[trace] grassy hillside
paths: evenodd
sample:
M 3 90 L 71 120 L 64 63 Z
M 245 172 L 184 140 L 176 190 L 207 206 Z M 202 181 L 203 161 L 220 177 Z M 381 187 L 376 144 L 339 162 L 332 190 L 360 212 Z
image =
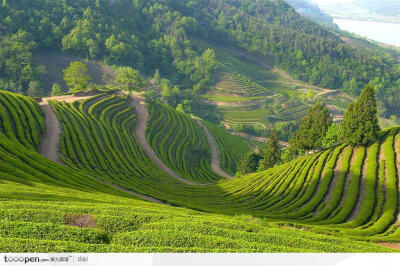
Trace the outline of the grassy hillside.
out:
M 100 95 L 70 104 L 50 102 L 61 123 L 63 131 L 60 148 L 65 167 L 41 157 L 32 143 L 43 129 L 43 117 L 37 104 L 28 98 L 0 92 L 3 97 L 11 95 L 19 106 L 31 105 L 31 118 L 13 106 L 3 104 L 0 139 L 0 197 L 2 224 L 0 231 L 0 251 L 90 251 L 105 252 L 124 251 L 151 252 L 162 251 L 179 252 L 200 251 L 243 252 L 247 251 L 272 252 L 371 252 L 390 251 L 371 242 L 399 242 L 398 207 L 399 191 L 398 187 L 400 128 L 387 129 L 380 133 L 380 140 L 368 147 L 338 147 L 310 155 L 259 173 L 200 186 L 186 184 L 164 173 L 144 154 L 135 137 L 135 113 L 125 96 L 112 96 Z M 172 207 L 143 202 L 127 193 L 106 185 L 98 180 L 102 180 L 136 192 L 154 197 L 183 208 Z M 36 126 L 22 134 L 19 125 L 29 123 Z M 230 147 L 226 137 L 220 139 Z

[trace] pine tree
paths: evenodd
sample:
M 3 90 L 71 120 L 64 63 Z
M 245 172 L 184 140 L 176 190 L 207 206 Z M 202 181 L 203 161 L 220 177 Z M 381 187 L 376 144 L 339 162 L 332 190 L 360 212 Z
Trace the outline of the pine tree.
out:
M 301 120 L 300 125 L 298 131 L 294 135 L 291 142 L 299 150 L 310 150 L 321 147 L 323 138 L 324 138 L 329 127 L 332 123 L 332 116 L 329 112 L 328 108 L 324 104 L 318 103 L 309 109 L 305 117 Z
M 241 163 L 240 161 L 239 173 L 243 175 L 250 173 L 256 172 L 261 158 L 259 155 L 252 151 L 251 151 L 242 158 Z
M 377 133 L 380 129 L 379 127 L 377 115 L 377 110 L 375 98 L 375 92 L 371 85 L 367 85 L 364 89 L 362 93 L 357 102 L 350 105 L 346 110 L 343 121 L 341 135 L 343 142 L 348 143 L 352 145 L 366 145 L 372 142 L 377 139 Z
M 280 161 L 281 157 L 281 148 L 279 143 L 278 140 L 277 134 L 275 130 L 274 129 L 271 133 L 270 138 L 265 145 L 263 153 L 263 157 L 264 156 L 262 160 L 260 160 L 260 164 L 258 169 L 259 171 L 264 170 L 265 170 L 274 166 Z

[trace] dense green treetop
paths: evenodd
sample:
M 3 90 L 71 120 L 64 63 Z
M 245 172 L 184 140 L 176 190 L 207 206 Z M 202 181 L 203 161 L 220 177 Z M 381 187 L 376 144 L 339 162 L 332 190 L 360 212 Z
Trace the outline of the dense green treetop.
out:
M 134 91 L 141 91 L 145 84 L 143 79 L 138 71 L 133 69 L 129 67 L 121 67 L 117 69 L 117 73 L 115 81 L 115 86 L 116 86 L 121 89 L 127 91 L 131 94 L 133 90 Z
M 64 75 L 64 79 L 66 83 L 70 88 L 71 91 L 77 91 L 82 90 L 86 88 L 88 84 L 88 82 L 92 80 L 92 77 L 88 74 L 88 70 L 87 66 L 83 63 L 79 62 L 71 62 L 68 68 L 64 69 L 63 71 Z
M 260 160 L 260 162 L 258 170 L 265 170 L 274 166 L 280 161 L 281 157 L 281 147 L 278 141 L 278 137 L 276 132 L 277 131 L 273 130 L 270 135 L 270 140 L 267 141 L 264 148 L 263 153 L 263 159 Z
M 377 112 L 375 97 L 375 92 L 371 85 L 367 85 L 364 89 L 361 95 L 357 101 L 348 106 L 345 112 L 343 122 L 341 128 L 341 138 L 344 143 L 348 143 L 354 145 L 366 145 L 372 142 L 377 139 L 377 134 L 380 128 L 378 123 Z
M 213 52 L 204 50 L 195 40 L 199 39 L 218 43 L 231 47 L 240 47 L 256 55 L 261 59 L 265 56 L 274 59 L 275 64 L 302 80 L 324 87 L 341 88 L 359 93 L 360 89 L 371 80 L 375 80 L 376 87 L 383 86 L 379 94 L 381 102 L 392 110 L 397 101 L 388 101 L 389 97 L 400 97 L 398 91 L 400 69 L 394 58 L 351 47 L 345 43 L 334 33 L 298 15 L 288 4 L 281 0 L 240 1 L 236 0 L 138 0 L 132 1 L 124 0 L 116 1 L 111 5 L 109 0 L 54 1 L 50 0 L 14 0 L 9 2 L 0 9 L 0 47 L 8 52 L 0 51 L 0 86 L 14 91 L 26 91 L 29 82 L 35 79 L 35 73 L 30 54 L 38 50 L 58 49 L 85 58 L 105 61 L 107 63 L 130 66 L 147 75 L 153 75 L 156 69 L 175 84 L 186 89 L 193 88 L 200 91 L 207 87 L 212 79 L 214 67 Z M 25 67 L 32 68 L 21 77 L 21 70 Z
M 261 160 L 261 156 L 253 151 L 251 151 L 242 158 L 238 169 L 240 174 L 243 175 L 251 173 L 256 172 L 258 168 L 260 160 Z
M 293 137 L 291 141 L 294 146 L 299 150 L 310 150 L 322 147 L 322 141 L 325 137 L 328 129 L 332 123 L 332 116 L 326 106 L 318 102 L 315 106 L 310 107 L 305 117 L 301 120 L 299 128 Z
M 339 144 L 339 136 L 340 128 L 338 124 L 332 123 L 330 127 L 328 129 L 326 133 L 325 137 L 322 141 L 322 148 L 326 148 L 325 149 L 333 147 Z

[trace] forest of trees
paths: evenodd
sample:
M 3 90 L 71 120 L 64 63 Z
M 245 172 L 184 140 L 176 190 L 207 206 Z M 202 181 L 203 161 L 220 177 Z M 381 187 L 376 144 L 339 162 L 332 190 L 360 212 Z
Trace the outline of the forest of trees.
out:
M 378 139 L 378 133 L 380 129 L 378 124 L 376 100 L 375 99 L 375 92 L 372 86 L 366 85 L 359 98 L 347 107 L 343 120 L 340 124 L 333 123 L 331 114 L 325 105 L 318 103 L 310 107 L 306 115 L 301 119 L 299 127 L 290 140 L 290 145 L 283 151 L 282 147 L 279 145 L 276 132 L 272 131 L 270 135 L 270 140 L 266 142 L 264 149 L 261 153 L 253 151 L 250 152 L 242 158 L 239 170 L 240 175 L 265 170 L 283 162 L 287 162 L 293 160 L 299 155 L 303 155 L 310 151 L 317 152 L 315 151 L 331 148 L 343 144 L 355 146 L 364 145 L 369 145 Z
M 275 59 L 275 64 L 292 74 L 296 78 L 324 87 L 343 90 L 358 96 L 363 87 L 372 80 L 371 84 L 377 92 L 378 104 L 383 115 L 399 112 L 400 86 L 399 75 L 400 65 L 391 57 L 350 47 L 341 40 L 339 36 L 300 16 L 283 1 L 262 0 L 258 1 L 220 0 L 124 0 L 116 1 L 111 5 L 108 0 L 53 1 L 49 0 L 14 0 L 3 1 L 0 10 L 0 88 L 27 94 L 29 87 L 38 86 L 38 74 L 45 70 L 33 64 L 32 53 L 44 50 L 59 50 L 88 59 L 99 60 L 112 64 L 129 66 L 148 76 L 153 75 L 158 68 L 162 77 L 169 79 L 174 86 L 197 93 L 206 90 L 212 82 L 214 72 L 216 67 L 212 50 L 206 50 L 196 43 L 197 39 L 243 48 L 260 57 L 268 56 Z

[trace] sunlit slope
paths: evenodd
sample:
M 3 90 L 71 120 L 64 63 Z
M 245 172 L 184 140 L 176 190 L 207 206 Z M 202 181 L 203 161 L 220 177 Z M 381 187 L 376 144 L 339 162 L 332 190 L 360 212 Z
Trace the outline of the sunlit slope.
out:
M 76 170 L 84 167 L 78 163 L 73 167 L 65 167 L 41 157 L 34 146 L 36 136 L 44 130 L 42 114 L 37 103 L 28 98 L 1 92 L 2 96 L 15 103 L 12 107 L 1 103 L 0 163 L 0 251 L 5 252 L 331 252 L 335 251 L 354 252 L 390 251 L 373 244 L 293 229 L 281 228 L 260 219 L 247 216 L 235 217 L 204 213 L 188 209 L 164 206 L 133 199 L 127 194 L 101 184 L 87 174 L 93 175 L 96 171 Z M 26 130 L 16 129 L 29 122 L 32 127 Z M 32 109 L 26 114 L 14 107 L 19 106 L 22 111 L 26 106 Z M 64 156 L 65 163 L 72 163 Z M 115 105 L 119 102 L 112 97 Z
M 63 132 L 60 149 L 63 161 L 68 166 L 62 166 L 41 157 L 34 145 L 35 135 L 43 131 L 43 117 L 37 104 L 28 98 L 11 94 L 18 105 L 32 104 L 31 123 L 36 125 L 36 134 L 31 130 L 18 133 L 17 125 L 29 124 L 27 115 L 23 118 L 22 112 L 3 103 L 0 139 L 0 203 L 4 206 L 1 217 L 6 225 L 0 232 L 0 248 L 6 251 L 8 246 L 20 251 L 34 251 L 36 246 L 41 251 L 172 251 L 366 251 L 384 251 L 373 244 L 354 242 L 355 239 L 373 241 L 400 241 L 398 221 L 398 197 L 399 128 L 388 129 L 381 132 L 379 141 L 368 147 L 350 147 L 342 146 L 313 154 L 259 173 L 206 185 L 188 185 L 160 171 L 157 165 L 145 156 L 135 137 L 135 112 L 125 96 L 99 95 L 80 102 L 70 104 L 53 102 L 52 106 L 61 122 Z M 181 209 L 148 203 L 132 199 L 130 195 L 102 184 L 95 177 L 188 209 Z M 76 224 L 80 214 L 89 214 L 92 218 L 84 217 L 91 227 L 84 230 Z M 147 217 L 143 206 L 151 206 L 158 214 L 153 217 Z M 173 218 L 154 218 L 161 213 L 170 213 Z M 293 225 L 303 228 L 304 232 L 287 228 Z M 184 232 L 196 232 L 196 238 L 188 237 Z M 177 235 L 176 242 L 168 240 L 170 235 Z M 338 237 L 315 234 L 314 232 L 333 234 Z M 180 221 L 178 210 L 186 214 Z M 225 215 L 247 215 L 245 218 Z M 284 230 L 275 226 L 285 224 Z M 189 209 L 194 209 L 210 213 L 196 212 Z M 252 228 L 255 222 L 260 229 Z M 138 221 L 142 221 L 139 226 L 133 225 Z
M 134 158 L 123 152 L 133 152 L 124 147 L 129 146 L 112 142 L 120 138 L 126 141 L 135 141 L 133 123 L 125 123 L 115 129 L 106 122 L 107 113 L 118 115 L 117 110 L 129 108 L 124 98 L 113 96 L 99 101 L 92 99 L 75 105 L 83 118 L 88 119 L 98 127 L 103 124 L 104 129 L 88 130 L 86 138 L 96 134 L 104 134 L 102 138 L 112 136 L 117 137 L 106 145 L 109 154 L 115 154 L 120 157 L 101 157 L 106 165 L 102 166 L 93 161 L 92 167 L 85 166 L 85 159 L 78 163 L 70 165 L 88 170 L 97 169 L 99 176 L 118 182 L 129 188 L 174 204 L 219 213 L 234 214 L 245 213 L 260 217 L 316 225 L 324 230 L 342 232 L 353 235 L 375 235 L 387 232 L 382 238 L 394 238 L 397 234 L 397 177 L 398 171 L 396 163 L 399 139 L 398 128 L 389 129 L 381 133 L 381 140 L 370 147 L 350 147 L 342 146 L 317 153 L 262 172 L 228 181 L 220 181 L 214 185 L 196 186 L 184 184 L 165 174 L 151 173 L 158 168 L 150 162 L 147 166 L 142 164 L 148 159 L 142 155 Z M 126 166 L 139 168 L 144 174 L 135 176 L 133 172 L 122 165 L 116 168 L 115 172 L 106 168 L 107 164 L 122 164 L 123 161 Z M 69 106 L 58 103 L 54 107 L 58 113 L 74 110 L 74 104 Z M 71 121 L 63 119 L 64 128 L 72 129 Z M 141 148 L 133 143 L 129 147 L 133 148 L 136 154 L 140 154 Z M 79 150 L 83 150 L 71 141 L 67 146 Z M 99 147 L 102 142 L 98 141 L 91 144 Z M 65 154 L 66 161 L 73 159 L 69 155 Z M 125 133 L 127 137 L 118 136 Z M 101 173 L 108 171 L 106 176 Z M 126 116 L 133 116 L 134 110 L 131 114 Z

